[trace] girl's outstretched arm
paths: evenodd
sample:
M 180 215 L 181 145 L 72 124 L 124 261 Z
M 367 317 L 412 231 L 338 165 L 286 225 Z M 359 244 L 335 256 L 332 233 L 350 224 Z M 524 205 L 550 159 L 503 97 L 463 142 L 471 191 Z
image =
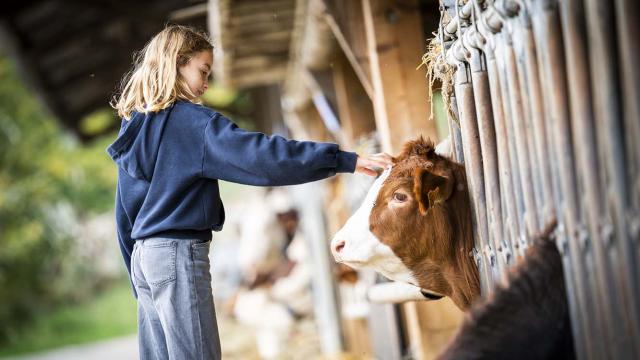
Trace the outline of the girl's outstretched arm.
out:
M 277 135 L 269 136 L 262 133 L 243 130 L 217 112 L 209 121 L 205 129 L 204 138 L 204 153 L 202 161 L 202 173 L 203 177 L 259 186 L 275 186 L 299 184 L 323 179 L 342 172 L 352 173 L 357 171 L 370 175 L 374 175 L 372 168 L 378 166 L 384 168 L 390 163 L 391 156 L 379 154 L 360 158 L 354 153 L 340 150 L 337 144 L 290 140 Z

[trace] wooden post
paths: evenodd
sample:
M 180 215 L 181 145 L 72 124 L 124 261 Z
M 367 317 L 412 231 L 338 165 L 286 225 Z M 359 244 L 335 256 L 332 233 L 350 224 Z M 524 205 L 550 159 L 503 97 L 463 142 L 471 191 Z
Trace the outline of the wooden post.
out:
M 380 134 L 383 151 L 391 152 L 398 151 L 403 143 L 421 133 L 435 140 L 437 136 L 435 122 L 429 120 L 430 106 L 424 68 L 416 70 L 426 49 L 426 41 L 423 33 L 417 0 L 404 2 L 402 7 L 394 6 L 395 2 L 388 0 L 363 0 L 362 2 L 371 75 L 374 92 L 374 108 L 377 127 Z
M 399 151 L 403 143 L 421 134 L 437 141 L 436 122 L 430 120 L 430 102 L 428 94 L 428 85 L 424 68 L 416 70 L 426 49 L 426 41 L 422 27 L 418 1 L 404 1 L 402 7 L 395 6 L 396 2 L 389 0 L 362 0 L 362 4 L 371 79 L 373 87 L 373 105 L 376 123 L 383 150 L 394 154 Z M 443 337 L 433 341 L 439 331 L 430 330 L 433 320 L 423 314 L 443 312 L 447 302 L 435 302 L 407 303 L 401 306 L 405 313 L 409 340 L 413 356 L 417 359 L 433 358 L 436 349 L 447 343 L 449 337 Z M 457 324 L 459 319 L 446 316 L 452 323 Z

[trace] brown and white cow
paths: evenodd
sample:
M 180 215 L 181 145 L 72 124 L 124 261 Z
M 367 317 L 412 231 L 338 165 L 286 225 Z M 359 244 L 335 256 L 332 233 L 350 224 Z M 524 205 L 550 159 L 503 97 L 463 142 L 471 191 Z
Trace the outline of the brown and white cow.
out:
M 459 308 L 466 309 L 479 294 L 479 281 L 478 272 L 472 258 L 473 242 L 469 197 L 464 167 L 436 153 L 433 143 L 421 137 L 407 143 L 392 168 L 385 170 L 374 183 L 361 206 L 333 238 L 331 247 L 335 260 L 355 268 L 370 268 L 393 280 L 412 284 L 435 296 L 449 296 Z
M 385 171 L 375 182 L 362 205 L 332 239 L 331 246 L 336 261 L 357 268 L 371 268 L 393 280 L 411 283 L 431 293 L 450 296 L 457 306 L 465 310 L 480 296 L 478 272 L 471 256 L 473 245 L 470 208 L 465 175 L 463 167 L 436 153 L 432 143 L 420 138 L 407 144 L 391 169 Z M 561 257 L 551 237 L 554 224 L 550 224 L 548 228 L 529 248 L 524 260 L 509 274 L 506 286 L 498 285 L 490 297 L 476 303 L 467 315 L 459 332 L 444 352 L 439 355 L 439 359 L 533 359 L 548 358 L 571 359 L 575 357 L 571 333 Z

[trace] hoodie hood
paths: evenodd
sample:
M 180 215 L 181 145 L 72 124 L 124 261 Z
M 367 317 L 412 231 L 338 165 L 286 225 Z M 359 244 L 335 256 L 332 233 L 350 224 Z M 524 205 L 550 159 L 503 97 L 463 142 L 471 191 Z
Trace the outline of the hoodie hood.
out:
M 121 128 L 117 139 L 107 148 L 107 152 L 117 165 L 132 177 L 150 182 L 153 176 L 163 132 L 166 126 L 168 118 L 173 106 L 158 112 L 140 113 L 135 112 L 130 120 L 122 120 Z

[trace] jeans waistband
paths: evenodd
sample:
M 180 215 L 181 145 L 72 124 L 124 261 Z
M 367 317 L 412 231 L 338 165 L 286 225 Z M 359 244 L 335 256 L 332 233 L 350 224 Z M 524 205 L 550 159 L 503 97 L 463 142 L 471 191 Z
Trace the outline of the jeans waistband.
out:
M 202 230 L 182 229 L 179 230 L 166 230 L 149 235 L 144 237 L 136 240 L 143 240 L 151 238 L 158 238 L 187 239 L 195 239 L 204 240 L 208 241 L 212 239 L 212 230 Z

